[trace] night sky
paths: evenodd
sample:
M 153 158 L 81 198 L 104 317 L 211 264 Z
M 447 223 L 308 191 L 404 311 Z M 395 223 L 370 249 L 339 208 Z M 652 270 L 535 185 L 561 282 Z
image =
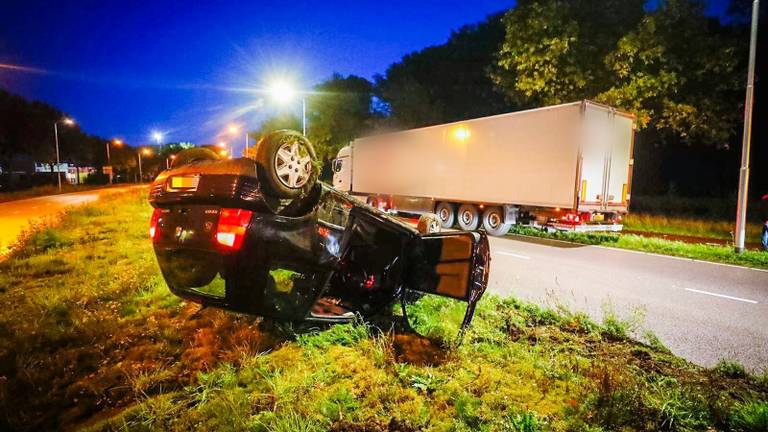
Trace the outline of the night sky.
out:
M 287 76 L 308 88 L 336 72 L 372 77 L 409 52 L 446 41 L 452 30 L 514 5 L 514 0 L 437 1 L 433 0 L 372 2 L 356 1 L 250 1 L 184 2 L 142 1 L 31 1 L 3 0 L 0 9 L 0 64 L 20 65 L 34 69 L 16 70 L 0 67 L 0 86 L 25 97 L 47 101 L 74 116 L 85 131 L 107 138 L 120 136 L 135 145 L 149 142 L 151 129 L 165 131 L 167 141 L 213 142 L 231 120 L 254 128 L 261 119 L 278 111 L 271 103 L 258 104 L 259 95 L 250 90 L 263 87 L 271 76 Z M 714 0 L 708 11 L 713 15 L 722 14 L 726 0 Z

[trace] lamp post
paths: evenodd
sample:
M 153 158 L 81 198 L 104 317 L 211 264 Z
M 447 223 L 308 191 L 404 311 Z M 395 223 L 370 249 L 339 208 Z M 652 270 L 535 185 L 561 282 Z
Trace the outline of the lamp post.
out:
M 112 142 L 108 141 L 106 143 L 106 151 L 107 163 L 110 169 L 109 178 L 109 183 L 112 184 L 113 180 L 113 173 L 111 164 L 110 149 L 110 145 L 112 144 L 118 147 L 122 145 L 123 141 L 119 139 L 116 138 L 111 141 Z
M 154 140 L 158 147 L 158 153 L 161 149 L 161 146 L 164 136 L 163 132 L 157 131 L 153 131 L 151 135 L 153 140 Z
M 141 149 L 136 153 L 138 153 L 138 157 L 139 179 L 139 183 L 143 182 L 142 161 L 142 154 L 147 155 L 147 156 L 151 155 L 151 150 L 144 148 L 145 149 Z
M 745 106 L 744 117 L 743 142 L 738 195 L 737 204 L 737 211 L 735 227 L 735 253 L 742 253 L 745 249 L 745 236 L 746 214 L 748 197 L 749 167 L 751 139 L 752 118 L 754 95 L 754 74 L 756 59 L 756 49 L 759 11 L 759 0 L 754 0 L 752 14 L 750 44 Z
M 56 159 L 57 180 L 58 184 L 58 191 L 61 192 L 62 185 L 61 184 L 60 157 L 58 137 L 58 120 L 54 124 L 55 145 Z M 68 126 L 73 126 L 76 122 L 70 118 L 64 118 L 60 121 L 64 124 Z
M 236 125 L 230 125 L 227 129 L 229 133 L 233 138 L 237 136 L 237 135 L 240 131 L 240 128 Z M 249 144 L 248 134 L 247 131 L 245 127 L 243 127 L 244 130 L 245 144 L 243 152 L 243 156 L 247 156 Z
M 286 104 L 294 100 L 297 94 L 301 94 L 302 122 L 302 132 L 306 137 L 307 131 L 306 102 L 305 92 L 298 92 L 289 82 L 281 80 L 274 81 L 269 87 L 268 91 L 274 100 L 282 104 Z

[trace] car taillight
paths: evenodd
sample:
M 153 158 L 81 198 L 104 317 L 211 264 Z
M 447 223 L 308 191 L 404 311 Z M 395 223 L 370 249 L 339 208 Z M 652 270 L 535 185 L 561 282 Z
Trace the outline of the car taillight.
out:
M 149 234 L 150 237 L 153 241 L 156 237 L 157 233 L 157 227 L 159 219 L 162 213 L 160 209 L 156 208 L 154 208 L 150 223 Z
M 251 219 L 252 212 L 248 210 L 224 208 L 220 210 L 216 235 L 216 241 L 221 245 L 229 249 L 236 250 L 241 247 L 246 231 Z

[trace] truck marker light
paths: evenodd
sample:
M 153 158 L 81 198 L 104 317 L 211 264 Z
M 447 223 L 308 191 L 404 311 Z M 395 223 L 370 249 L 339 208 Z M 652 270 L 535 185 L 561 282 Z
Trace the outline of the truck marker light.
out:
M 468 128 L 464 126 L 459 126 L 453 130 L 453 135 L 457 140 L 462 141 L 462 142 L 467 140 L 470 136 L 470 132 Z
M 153 240 L 156 238 L 157 230 L 157 225 L 162 212 L 159 208 L 155 208 L 152 215 L 150 224 L 149 233 L 150 238 Z
M 219 214 L 218 223 L 216 233 L 216 240 L 220 245 L 233 250 L 238 250 L 242 245 L 246 231 L 251 219 L 252 212 L 248 210 L 238 209 L 222 208 Z

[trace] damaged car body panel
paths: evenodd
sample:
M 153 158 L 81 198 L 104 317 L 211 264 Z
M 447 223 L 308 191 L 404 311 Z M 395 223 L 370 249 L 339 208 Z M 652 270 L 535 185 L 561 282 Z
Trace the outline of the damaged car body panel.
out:
M 225 161 L 201 161 L 165 171 L 156 178 L 150 191 L 150 202 L 154 209 L 150 231 L 159 266 L 171 292 L 183 298 L 205 305 L 287 321 L 347 322 L 356 315 L 371 316 L 385 311 L 398 301 L 405 302 L 407 293 L 412 291 L 443 296 L 465 301 L 468 305 L 463 327 L 468 325 L 487 284 L 489 259 L 488 240 L 483 232 L 421 233 L 414 227 L 318 182 L 298 198 L 276 199 L 264 193 L 257 162 L 246 158 Z

